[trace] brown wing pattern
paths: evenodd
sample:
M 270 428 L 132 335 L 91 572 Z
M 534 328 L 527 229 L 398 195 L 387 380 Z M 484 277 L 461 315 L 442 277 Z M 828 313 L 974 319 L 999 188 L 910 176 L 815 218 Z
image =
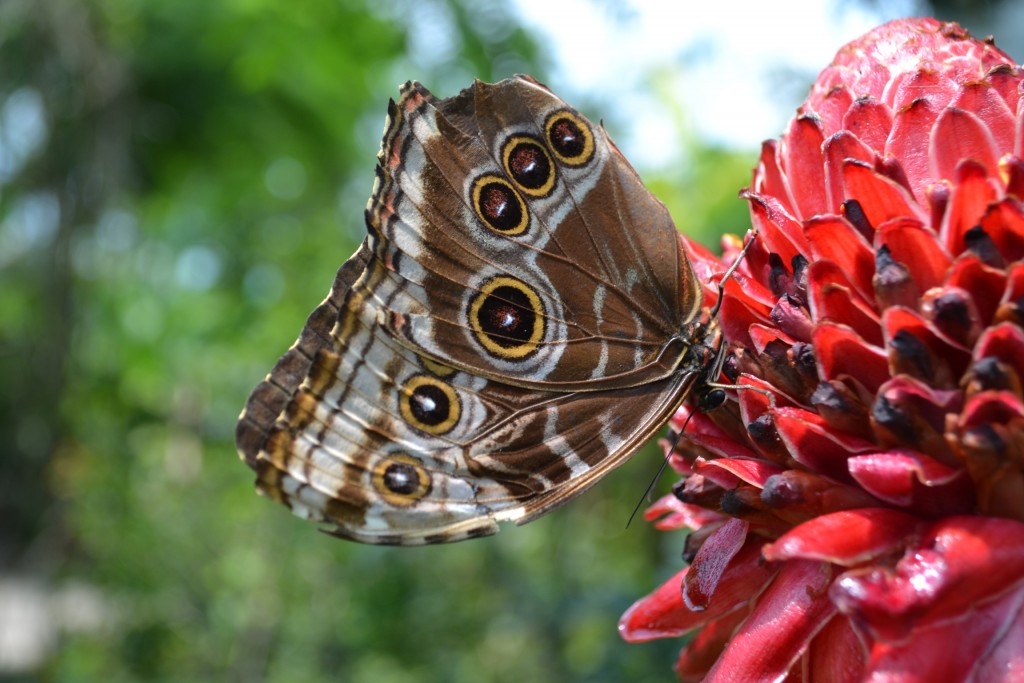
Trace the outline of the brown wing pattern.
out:
M 324 523 L 330 533 L 364 542 L 407 545 L 453 541 L 494 533 L 500 520 L 528 521 L 573 497 L 623 461 L 669 418 L 699 374 L 682 361 L 688 342 L 681 334 L 701 309 L 700 293 L 668 215 L 601 131 L 532 80 L 522 78 L 493 85 L 478 83 L 450 100 L 438 100 L 417 84 L 406 84 L 401 102 L 392 103 L 379 159 L 378 181 L 367 209 L 368 238 L 341 268 L 329 296 L 311 315 L 298 340 L 251 395 L 238 423 L 237 441 L 243 460 L 256 471 L 259 489 L 300 516 Z
M 603 132 L 537 83 L 519 77 L 494 85 L 479 83 L 448 100 L 438 100 L 417 84 L 406 85 L 402 102 L 392 107 L 391 124 L 381 150 L 378 181 L 368 210 L 373 250 L 387 263 L 400 290 L 387 322 L 394 336 L 430 355 L 446 356 L 452 364 L 473 373 L 540 389 L 599 390 L 644 383 L 671 373 L 683 351 L 674 338 L 701 308 L 700 289 L 691 285 L 694 277 L 666 208 L 646 190 L 633 170 Z M 497 277 L 522 283 L 536 298 L 536 317 L 544 321 L 536 344 L 523 358 L 512 358 L 495 348 L 482 350 L 471 305 Z M 510 176 L 504 162 L 506 145 L 541 143 L 554 182 L 545 195 L 533 197 L 512 181 L 503 198 L 499 184 Z M 546 127 L 561 117 L 587 139 L 589 151 L 578 165 L 563 164 L 547 140 Z M 523 217 L 521 229 L 496 229 L 482 216 L 474 196 L 479 183 L 497 178 L 497 205 Z

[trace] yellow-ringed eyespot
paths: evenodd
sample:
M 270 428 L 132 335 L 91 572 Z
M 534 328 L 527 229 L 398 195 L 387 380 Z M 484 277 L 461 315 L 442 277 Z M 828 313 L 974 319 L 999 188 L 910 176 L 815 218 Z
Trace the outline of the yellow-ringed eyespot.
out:
M 536 291 L 519 280 L 505 276 L 499 276 L 486 281 L 471 301 L 469 309 L 469 322 L 475 337 L 488 353 L 503 359 L 512 360 L 522 359 L 536 352 L 544 335 L 544 306 Z
M 461 404 L 458 394 L 450 385 L 435 378 L 425 375 L 414 375 L 400 387 L 399 405 L 401 414 L 406 423 L 420 430 L 436 435 L 441 435 L 451 430 L 458 422 L 461 412 Z
M 523 135 L 514 135 L 506 141 L 502 149 L 502 161 L 506 172 L 522 192 L 532 197 L 543 197 L 549 195 L 554 187 L 556 178 L 555 167 L 550 155 L 543 145 L 533 138 Z
M 477 215 L 487 227 L 503 235 L 515 236 L 525 232 L 529 224 L 529 214 L 524 200 L 508 181 L 496 175 L 483 175 L 475 180 L 472 187 L 472 205 Z
M 398 507 L 409 507 L 427 495 L 431 489 L 431 477 L 420 460 L 403 453 L 395 453 L 384 458 L 374 466 L 371 477 L 374 489 L 381 495 L 388 504 Z
M 593 134 L 588 124 L 576 114 L 567 110 L 561 110 L 550 115 L 547 119 L 545 125 L 545 134 L 548 142 L 557 159 L 562 163 L 569 166 L 580 166 L 589 162 L 594 155 L 595 147 Z

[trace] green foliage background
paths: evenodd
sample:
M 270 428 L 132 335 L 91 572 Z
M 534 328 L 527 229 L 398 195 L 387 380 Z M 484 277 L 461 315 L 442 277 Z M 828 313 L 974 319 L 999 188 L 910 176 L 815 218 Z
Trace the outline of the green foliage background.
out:
M 625 645 L 616 637 L 616 618 L 629 604 L 679 569 L 682 537 L 624 523 L 659 462 L 656 449 L 646 450 L 591 493 L 539 522 L 472 543 L 417 549 L 363 547 L 334 540 L 253 494 L 252 477 L 234 453 L 233 428 L 246 395 L 290 344 L 363 234 L 362 217 L 388 98 L 406 78 L 419 79 L 439 95 L 453 95 L 474 77 L 492 81 L 524 70 L 546 79 L 545 52 L 499 2 L 264 0 L 93 0 L 3 0 L 0 11 L 0 212 L 0 507 L 0 584 L 32 598 L 44 646 L 39 661 L 0 676 L 25 681 L 517 681 L 664 681 L 680 644 Z M 746 209 L 735 197 L 756 158 L 693 146 L 677 175 L 648 178 L 688 231 L 714 245 L 714 226 L 743 232 Z M 585 101 L 578 106 L 613 130 L 626 125 Z M 43 132 L 18 128 L 35 111 Z

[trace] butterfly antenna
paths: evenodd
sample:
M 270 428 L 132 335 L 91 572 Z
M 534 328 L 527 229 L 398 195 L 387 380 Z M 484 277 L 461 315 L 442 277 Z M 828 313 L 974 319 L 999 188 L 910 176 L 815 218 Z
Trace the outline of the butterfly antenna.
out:
M 675 449 L 685 430 L 693 414 L 694 413 L 690 413 L 679 431 L 675 433 L 673 438 L 659 469 L 650 482 L 642 495 L 638 500 L 627 522 L 626 527 L 628 529 L 639 509 L 645 501 L 649 501 L 649 497 L 651 492 L 665 470 Z
M 712 319 L 716 319 L 724 299 L 724 290 L 726 282 L 732 277 L 735 271 L 744 259 L 749 249 L 753 244 L 757 237 L 759 231 L 756 227 L 752 229 L 751 236 L 747 239 L 738 256 L 727 270 L 718 284 L 718 297 L 714 305 L 709 312 Z

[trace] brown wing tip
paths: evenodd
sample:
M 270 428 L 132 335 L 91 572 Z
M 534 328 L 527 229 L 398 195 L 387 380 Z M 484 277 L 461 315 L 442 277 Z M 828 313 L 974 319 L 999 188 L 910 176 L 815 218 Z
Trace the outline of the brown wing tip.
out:
M 247 400 L 236 427 L 236 443 L 240 456 L 251 468 L 256 469 L 260 452 L 265 450 L 267 441 L 301 385 L 309 375 L 320 350 L 331 352 L 334 344 L 331 334 L 344 299 L 363 270 L 370 256 L 369 248 L 365 240 L 356 253 L 339 269 L 330 293 L 310 315 L 299 337 L 289 350 L 282 355 L 266 378 L 255 387 Z

